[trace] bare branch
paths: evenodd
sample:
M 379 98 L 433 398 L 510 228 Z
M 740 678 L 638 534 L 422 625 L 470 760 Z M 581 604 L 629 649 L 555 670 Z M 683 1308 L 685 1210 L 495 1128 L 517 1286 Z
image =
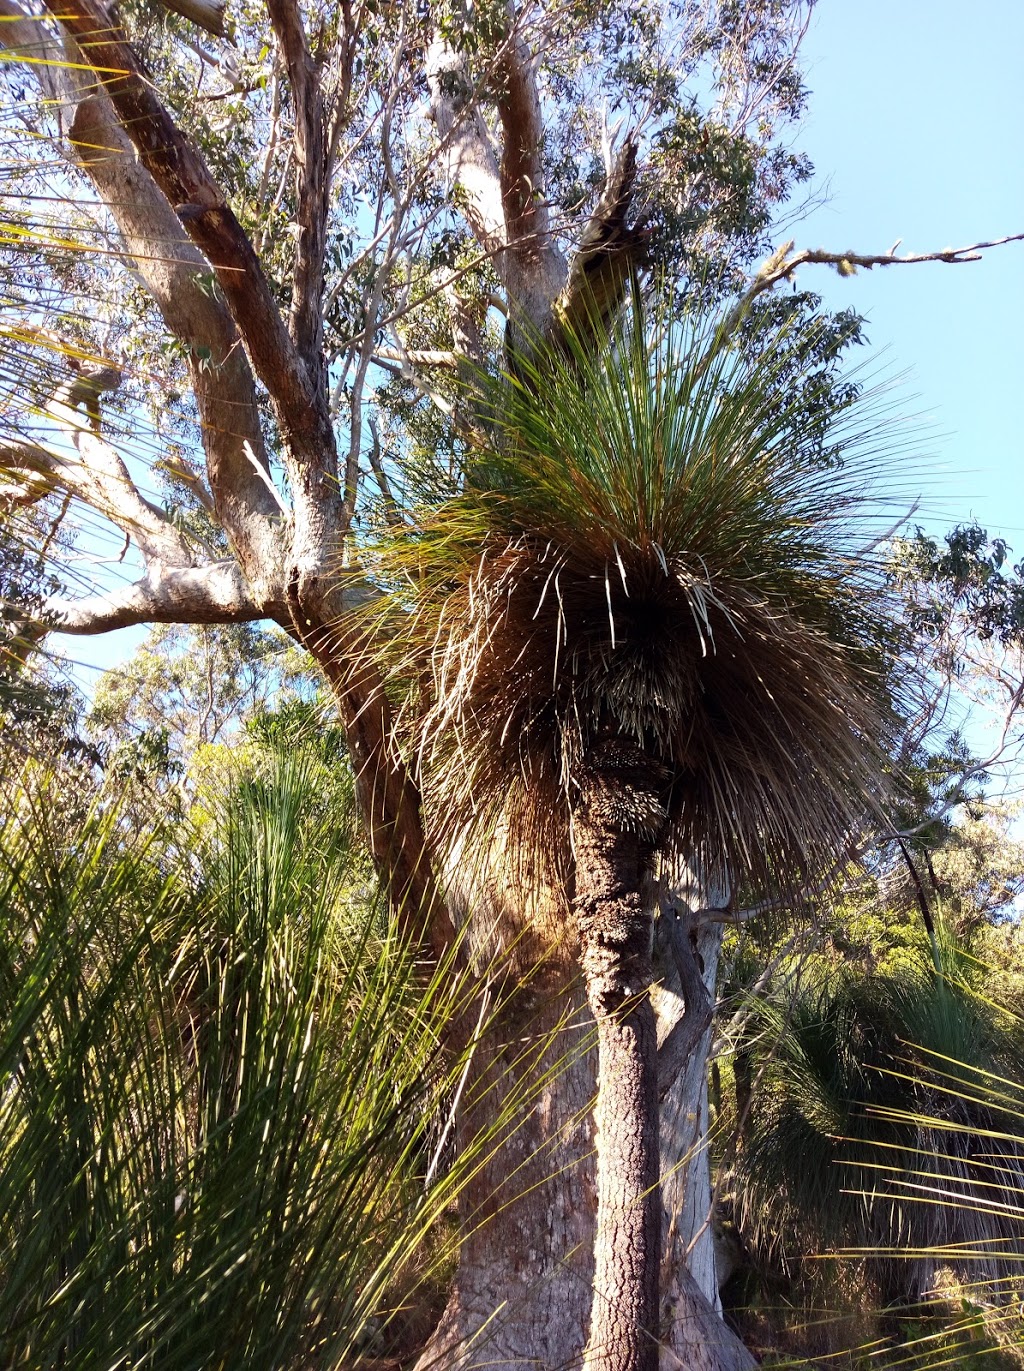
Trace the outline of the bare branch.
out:
M 160 0 L 164 7 L 182 16 L 216 37 L 222 38 L 226 37 L 225 18 L 225 0 Z
M 238 565 L 230 560 L 197 568 L 168 568 L 152 563 L 144 577 L 130 586 L 78 600 L 51 599 L 36 617 L 49 629 L 77 635 L 91 635 L 129 626 L 148 623 L 243 623 L 271 617 L 287 623 L 285 605 L 269 606 L 255 603 Z
M 803 265 L 825 265 L 834 267 L 841 275 L 851 276 L 860 268 L 869 270 L 875 267 L 935 262 L 957 264 L 980 260 L 983 252 L 988 249 L 1024 240 L 1024 232 L 992 240 L 979 242 L 960 248 L 947 248 L 931 252 L 896 255 L 896 249 L 902 240 L 898 240 L 886 254 L 864 254 L 852 252 L 830 252 L 823 249 L 802 249 L 794 252 L 795 239 L 784 243 L 762 264 L 726 322 L 725 332 L 731 332 L 742 321 L 755 298 L 784 280 L 791 280 L 796 270 Z
M 404 523 L 382 461 L 379 431 L 376 421 L 371 414 L 369 421 L 372 443 L 369 455 L 369 461 L 380 491 L 383 502 L 386 522 L 393 527 L 400 526 Z
M 406 349 L 383 347 L 374 350 L 373 359 L 417 366 L 434 366 L 454 370 L 458 368 L 461 358 L 459 352 L 437 349 Z
M 638 263 L 642 241 L 641 235 L 628 224 L 637 170 L 637 143 L 630 135 L 614 156 L 599 202 L 585 228 L 578 248 L 572 260 L 566 286 L 555 306 L 555 317 L 559 328 L 578 337 L 598 334 L 609 322 L 622 302 L 630 272 Z
M 156 183 L 137 159 L 105 95 L 84 98 L 75 114 L 71 132 L 79 159 L 117 223 L 128 255 L 151 294 L 169 330 L 188 346 L 191 377 L 200 415 L 211 490 L 219 517 L 245 570 L 259 593 L 273 599 L 277 588 L 265 585 L 269 577 L 276 581 L 281 558 L 279 508 L 267 486 L 269 469 L 252 375 L 232 319 L 221 298 L 210 289 L 210 266 L 188 237 Z M 251 454 L 256 455 L 263 477 L 255 470 Z

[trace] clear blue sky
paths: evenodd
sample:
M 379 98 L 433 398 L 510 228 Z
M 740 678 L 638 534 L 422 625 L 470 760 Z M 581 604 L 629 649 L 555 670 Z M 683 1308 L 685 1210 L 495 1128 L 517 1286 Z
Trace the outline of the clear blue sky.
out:
M 812 96 L 794 145 L 807 151 L 817 167 L 816 188 L 829 190 L 829 202 L 785 230 L 801 245 L 884 253 L 898 237 L 905 251 L 926 251 L 1024 231 L 1024 188 L 1021 147 L 1024 136 L 1024 0 L 984 0 L 972 6 L 939 0 L 820 0 L 805 44 L 804 63 Z M 1024 315 L 1024 246 L 1023 242 L 994 250 L 981 262 L 961 266 L 927 265 L 886 268 L 844 279 L 824 267 L 804 268 L 799 284 L 821 292 L 832 307 L 851 305 L 867 316 L 869 341 L 891 371 L 908 371 L 906 409 L 926 415 L 935 430 L 923 444 L 928 498 L 922 518 L 936 530 L 973 516 L 1010 541 L 1017 557 L 1024 556 L 1024 465 L 1021 319 Z M 143 635 L 127 631 L 100 639 L 51 639 L 74 659 L 109 666 L 128 653 Z
M 829 189 L 829 202 L 786 231 L 802 246 L 884 253 L 901 237 L 901 251 L 927 251 L 1024 232 L 1024 78 L 1024 1 L 984 0 L 971 6 L 942 0 L 820 0 L 804 47 L 804 69 L 812 93 L 798 142 L 817 168 L 816 187 Z M 924 414 L 936 429 L 923 444 L 937 482 L 928 499 L 927 523 L 936 528 L 973 516 L 1012 543 L 1017 558 L 1024 556 L 1024 443 L 1022 439 L 1024 279 L 1024 242 L 993 250 L 973 264 L 896 266 L 844 278 L 822 267 L 804 268 L 799 284 L 820 291 L 831 306 L 851 305 L 868 318 L 868 340 L 894 371 L 908 370 L 908 409 Z

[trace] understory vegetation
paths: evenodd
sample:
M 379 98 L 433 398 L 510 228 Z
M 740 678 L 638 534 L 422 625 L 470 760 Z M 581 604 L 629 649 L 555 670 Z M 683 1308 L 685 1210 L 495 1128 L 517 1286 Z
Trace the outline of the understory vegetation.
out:
M 0 866 L 0 1363 L 14 1367 L 199 1367 L 339 1365 L 386 1336 L 423 1336 L 432 1294 L 450 1266 L 450 1209 L 462 1167 L 475 1164 L 472 1146 L 452 1165 L 441 1129 L 462 1064 L 439 1050 L 441 1028 L 462 1011 L 466 986 L 449 966 L 421 975 L 415 948 L 383 910 L 365 860 L 353 842 L 351 786 L 344 764 L 310 744 L 291 752 L 253 745 L 250 764 L 204 788 L 186 820 L 150 789 L 143 814 L 117 797 L 118 783 L 103 785 L 56 765 L 30 763 L 6 783 Z M 432 1280 L 423 1311 L 415 1292 Z
M 179 737 L 169 750 L 144 746 L 148 713 L 138 715 L 135 753 L 105 741 L 114 709 L 104 686 L 87 718 L 54 708 L 43 754 L 27 758 L 5 749 L 5 821 L 0 839 L 0 1359 L 9 1366 L 99 1368 L 412 1366 L 443 1304 L 457 1240 L 453 1214 L 460 1187 L 530 1100 L 506 1099 L 485 1134 L 453 1146 L 453 1116 L 480 1024 L 467 978 L 454 963 L 429 969 L 381 900 L 355 818 L 352 776 L 340 735 L 303 683 L 276 714 L 257 707 L 227 743 Z M 932 831 L 926 926 L 909 863 L 873 856 L 833 899 L 787 917 L 779 910 L 727 935 L 710 1076 L 715 1225 L 726 1314 L 766 1365 L 796 1367 L 1014 1367 L 1021 1364 L 1024 1227 L 1024 980 L 1013 898 L 1024 880 L 1019 844 L 976 792 L 969 817 Z M 157 635 L 138 671 L 152 693 L 182 669 Z M 444 1032 L 468 1012 L 473 1020 L 455 1053 Z

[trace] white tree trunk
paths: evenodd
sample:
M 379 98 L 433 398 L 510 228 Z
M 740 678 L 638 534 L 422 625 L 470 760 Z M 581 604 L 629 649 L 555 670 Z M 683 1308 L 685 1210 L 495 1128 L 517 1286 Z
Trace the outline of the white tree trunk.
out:
M 662 1293 L 671 1299 L 674 1272 L 685 1263 L 704 1297 L 717 1312 L 721 1313 L 712 1216 L 712 1191 L 710 1170 L 707 1062 L 713 1031 L 709 1025 L 682 1072 L 661 1105 L 662 1200 L 664 1212 Z M 702 924 L 697 931 L 697 951 L 701 962 L 704 983 L 713 1004 L 723 932 L 721 923 Z M 677 1159 L 674 1168 L 668 1158 Z

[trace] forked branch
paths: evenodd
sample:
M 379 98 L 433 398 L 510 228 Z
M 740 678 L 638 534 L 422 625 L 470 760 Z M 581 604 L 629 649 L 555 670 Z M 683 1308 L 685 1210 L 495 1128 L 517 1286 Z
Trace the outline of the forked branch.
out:
M 140 159 L 176 213 L 191 238 L 210 263 L 258 375 L 270 394 L 290 453 L 302 464 L 319 465 L 336 450 L 325 397 L 320 395 L 286 327 L 256 253 L 199 151 L 176 125 L 145 74 L 122 28 L 112 23 L 103 0 L 76 0 L 72 7 L 59 0 L 48 0 L 49 8 L 89 62 L 117 111 L 119 121 L 135 146 Z

